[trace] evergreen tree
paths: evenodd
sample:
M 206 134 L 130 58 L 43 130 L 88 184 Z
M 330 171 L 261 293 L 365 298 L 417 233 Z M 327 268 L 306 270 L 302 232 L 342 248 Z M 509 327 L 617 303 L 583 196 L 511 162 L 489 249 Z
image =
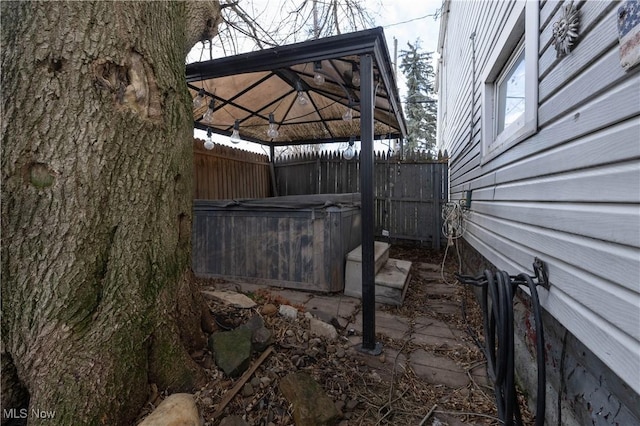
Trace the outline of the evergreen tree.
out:
M 405 98 L 405 112 L 407 120 L 407 139 L 404 145 L 404 152 L 406 153 L 424 150 L 432 151 L 435 145 L 436 133 L 437 105 L 434 96 L 434 88 L 433 84 L 435 76 L 432 61 L 432 52 L 421 52 L 419 38 L 414 44 L 407 43 L 409 49 L 400 51 L 401 60 L 400 68 L 407 81 L 407 94 Z

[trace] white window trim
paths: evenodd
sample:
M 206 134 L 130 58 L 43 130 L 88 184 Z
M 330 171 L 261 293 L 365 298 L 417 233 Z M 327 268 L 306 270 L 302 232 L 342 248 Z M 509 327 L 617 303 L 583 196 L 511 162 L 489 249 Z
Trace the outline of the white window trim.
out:
M 538 91 L 538 54 L 539 32 L 539 6 L 537 1 L 521 1 L 516 2 L 498 41 L 493 49 L 481 78 L 483 84 L 482 101 L 482 153 L 481 160 L 482 164 L 491 160 L 537 131 Z M 525 65 L 525 103 L 524 122 L 522 126 L 507 127 L 501 134 L 496 136 L 496 124 L 495 89 L 497 80 L 505 66 L 510 59 L 524 33 Z

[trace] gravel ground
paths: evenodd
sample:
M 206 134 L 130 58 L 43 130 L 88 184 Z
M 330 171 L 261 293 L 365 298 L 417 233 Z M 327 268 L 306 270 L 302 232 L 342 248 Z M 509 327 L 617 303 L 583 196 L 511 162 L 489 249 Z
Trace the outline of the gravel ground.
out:
M 253 426 L 294 425 L 291 407 L 278 390 L 278 379 L 295 370 L 302 370 L 312 375 L 334 401 L 342 416 L 339 425 L 431 425 L 502 424 L 496 417 L 496 408 L 492 390 L 473 381 L 466 388 L 458 389 L 431 385 L 418 377 L 409 369 L 398 369 L 396 360 L 359 354 L 351 349 L 347 330 L 342 330 L 338 339 L 331 342 L 310 336 L 308 330 L 308 319 L 299 317 L 295 322 L 276 315 L 262 316 L 268 329 L 273 331 L 275 338 L 274 349 L 234 398 L 226 406 L 221 416 L 214 417 L 217 405 L 236 382 L 226 377 L 213 363 L 211 354 L 204 350 L 194 356 L 205 367 L 210 380 L 206 386 L 194 392 L 205 425 L 215 426 L 226 416 L 237 415 Z M 386 307 L 379 308 L 404 317 L 428 316 L 446 323 L 455 328 L 481 334 L 481 316 L 477 303 L 469 291 L 459 285 L 452 295 L 440 296 L 455 302 L 458 307 L 466 300 L 466 323 L 459 309 L 455 314 L 433 312 L 425 302 L 426 298 L 425 287 L 419 274 L 413 272 L 403 307 Z M 259 304 L 255 309 L 242 310 L 209 301 L 211 310 L 222 329 L 235 327 L 242 324 L 262 309 L 267 302 L 276 305 L 290 303 L 264 289 L 250 295 Z M 466 336 L 468 351 L 446 347 L 424 348 L 450 358 L 469 371 L 485 362 L 481 352 L 473 343 L 471 336 Z M 441 265 L 443 252 L 408 246 L 392 245 L 390 254 L 393 258 Z M 403 353 L 420 348 L 411 342 L 401 342 L 379 335 L 384 347 Z M 458 268 L 454 258 L 448 257 L 445 267 L 445 277 L 448 282 L 455 282 L 452 273 Z M 525 424 L 532 424 L 532 417 L 521 402 Z M 388 367 L 381 370 L 373 367 L 381 363 Z M 212 285 L 214 281 L 200 280 L 203 285 Z

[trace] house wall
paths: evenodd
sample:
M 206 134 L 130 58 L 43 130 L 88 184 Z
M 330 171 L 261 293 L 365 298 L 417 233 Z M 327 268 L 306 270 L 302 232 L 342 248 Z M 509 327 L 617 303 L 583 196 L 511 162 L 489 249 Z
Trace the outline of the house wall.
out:
M 540 299 L 549 319 L 544 324 L 561 335 L 566 331 L 572 340 L 573 360 L 590 356 L 597 361 L 588 363 L 589 374 L 597 378 L 617 376 L 607 382 L 620 385 L 596 386 L 603 395 L 610 390 L 621 406 L 631 401 L 637 406 L 625 408 L 638 418 L 640 381 L 640 65 L 625 71 L 620 64 L 617 22 L 619 2 L 592 1 L 575 2 L 581 12 L 578 42 L 566 57 L 557 58 L 553 43 L 553 24 L 559 20 L 568 2 L 549 1 L 532 4 L 539 10 L 537 131 L 491 159 L 482 153 L 482 73 L 511 15 L 517 8 L 516 2 L 474 2 L 454 0 L 445 4 L 439 47 L 441 56 L 439 71 L 439 145 L 450 153 L 450 184 L 452 200 L 462 200 L 471 190 L 471 201 L 464 240 L 468 253 L 474 252 L 492 266 L 512 273 L 527 272 L 531 273 L 534 256 L 547 264 L 551 287 L 549 291 L 541 289 Z M 574 411 L 589 410 L 597 392 L 593 390 Z M 594 424 L 609 424 L 615 416 L 599 416 Z M 547 418 L 557 408 L 547 404 Z M 478 267 L 480 263 L 468 261 L 467 268 Z M 479 270 L 471 269 L 464 272 L 478 274 Z

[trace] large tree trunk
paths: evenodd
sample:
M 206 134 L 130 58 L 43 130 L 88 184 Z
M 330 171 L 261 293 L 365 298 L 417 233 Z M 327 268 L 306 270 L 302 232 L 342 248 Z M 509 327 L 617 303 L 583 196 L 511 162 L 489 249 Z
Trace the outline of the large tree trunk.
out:
M 131 421 L 145 402 L 149 383 L 175 390 L 192 388 L 204 376 L 188 355 L 183 344 L 199 345 L 204 337 L 199 329 L 200 305 L 190 287 L 190 247 L 192 184 L 192 114 L 184 77 L 184 50 L 199 38 L 209 36 L 219 17 L 219 3 L 211 2 L 207 13 L 198 14 L 197 28 L 189 30 L 190 5 L 180 2 L 1 2 L 2 44 L 2 273 L 1 288 L 2 330 L 3 415 L 21 414 L 9 409 L 29 405 L 29 423 L 40 422 L 32 410 L 55 411 L 55 424 L 125 424 Z

